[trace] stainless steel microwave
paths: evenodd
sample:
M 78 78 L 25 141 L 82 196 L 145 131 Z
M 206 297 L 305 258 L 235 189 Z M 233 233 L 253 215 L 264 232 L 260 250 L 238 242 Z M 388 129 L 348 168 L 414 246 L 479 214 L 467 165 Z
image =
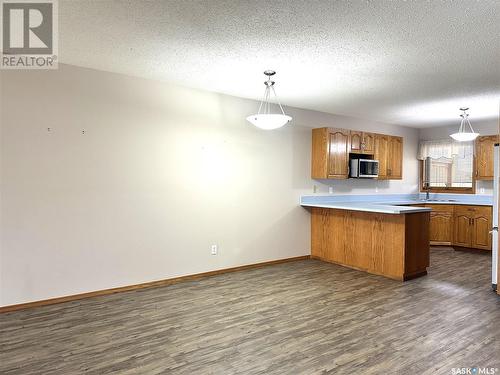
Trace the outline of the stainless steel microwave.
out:
M 352 178 L 377 178 L 379 171 L 379 160 L 363 159 L 350 159 L 350 171 L 349 176 Z

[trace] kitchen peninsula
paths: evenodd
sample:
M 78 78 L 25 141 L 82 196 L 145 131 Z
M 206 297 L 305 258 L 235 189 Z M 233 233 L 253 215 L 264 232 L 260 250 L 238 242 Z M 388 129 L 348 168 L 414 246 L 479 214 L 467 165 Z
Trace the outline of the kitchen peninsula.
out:
M 301 206 L 311 208 L 311 254 L 313 258 L 333 263 L 402 281 L 426 275 L 429 264 L 429 230 L 430 208 L 403 205 L 417 204 L 416 200 L 402 200 L 394 202 L 334 202 L 325 197 L 304 196 L 301 200 Z

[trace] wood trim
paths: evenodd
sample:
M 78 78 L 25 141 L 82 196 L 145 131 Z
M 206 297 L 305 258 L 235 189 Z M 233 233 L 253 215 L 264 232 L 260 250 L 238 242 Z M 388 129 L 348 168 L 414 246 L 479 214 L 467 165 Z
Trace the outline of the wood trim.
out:
M 4 313 L 31 308 L 44 306 L 72 301 L 99 296 L 107 295 L 124 292 L 147 288 L 166 286 L 186 281 L 198 280 L 207 277 L 227 273 L 262 267 L 289 262 L 310 259 L 310 255 L 299 256 L 281 259 L 223 269 L 172 278 L 137 284 L 121 287 L 107 289 L 67 296 L 59 297 L 43 300 L 0 307 L 0 313 Z

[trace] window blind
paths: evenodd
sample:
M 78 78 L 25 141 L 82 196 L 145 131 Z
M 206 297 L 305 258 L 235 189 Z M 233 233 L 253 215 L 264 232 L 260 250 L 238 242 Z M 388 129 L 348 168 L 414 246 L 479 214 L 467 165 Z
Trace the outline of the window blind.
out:
M 419 146 L 418 157 L 419 160 L 424 160 L 428 157 L 431 157 L 430 184 L 431 187 L 443 187 L 447 188 L 454 187 L 459 187 L 463 188 L 472 187 L 473 178 L 473 166 L 474 142 L 457 142 L 453 140 L 437 140 L 435 141 L 422 141 Z

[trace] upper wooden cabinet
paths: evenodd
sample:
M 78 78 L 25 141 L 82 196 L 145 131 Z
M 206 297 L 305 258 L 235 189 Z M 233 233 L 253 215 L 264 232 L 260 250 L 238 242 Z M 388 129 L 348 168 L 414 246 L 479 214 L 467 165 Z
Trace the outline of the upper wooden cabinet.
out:
M 478 180 L 493 180 L 493 156 L 494 144 L 498 142 L 498 135 L 488 135 L 486 136 L 480 136 L 476 139 L 475 144 L 475 178 Z
M 350 152 L 353 153 L 368 154 L 373 155 L 375 147 L 375 134 L 364 132 L 350 131 Z
M 361 153 L 362 145 L 363 142 L 362 137 L 363 132 L 350 131 L 350 148 L 349 152 Z
M 403 167 L 403 137 L 389 136 L 388 149 L 387 172 L 387 179 L 402 179 Z
M 403 137 L 392 136 L 380 134 L 375 134 L 374 153 L 374 159 L 379 160 L 379 179 L 402 179 L 403 157 Z
M 378 134 L 375 137 L 375 142 L 374 159 L 379 161 L 379 179 L 387 179 L 387 172 L 389 144 L 389 140 L 390 136 L 386 135 Z
M 369 154 L 374 154 L 375 146 L 375 134 L 371 133 L 363 133 L 363 142 L 364 153 Z
M 317 128 L 312 130 L 312 147 L 311 176 L 315 179 L 345 179 L 349 177 L 349 154 L 366 154 L 370 158 L 379 160 L 379 179 L 402 179 L 403 152 L 403 139 L 399 137 L 387 135 L 362 132 L 333 128 Z
M 350 146 L 349 139 L 349 130 L 329 128 L 318 128 L 312 130 L 312 157 L 311 174 L 313 179 L 344 179 L 348 178 L 349 150 Z

